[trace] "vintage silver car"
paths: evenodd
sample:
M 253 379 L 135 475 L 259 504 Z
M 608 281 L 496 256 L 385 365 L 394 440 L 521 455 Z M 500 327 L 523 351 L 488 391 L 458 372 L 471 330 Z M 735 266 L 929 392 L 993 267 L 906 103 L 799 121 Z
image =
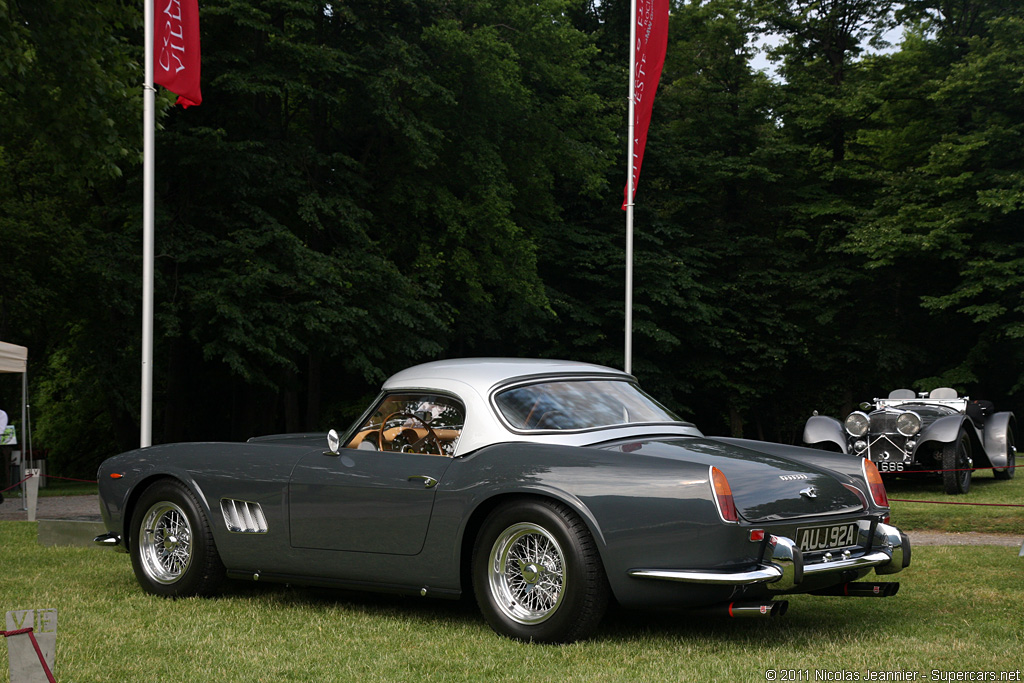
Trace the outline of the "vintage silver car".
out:
M 597 365 L 553 360 L 463 359 L 424 364 L 396 374 L 385 383 L 381 394 L 344 434 L 264 436 L 241 443 L 182 443 L 143 448 L 110 458 L 99 467 L 101 509 L 108 531 L 96 541 L 129 552 L 137 579 L 147 592 L 168 596 L 211 594 L 228 578 L 404 593 L 453 599 L 472 591 L 487 621 L 499 633 L 524 641 L 567 642 L 592 635 L 612 598 L 629 609 L 683 608 L 736 617 L 782 615 L 790 594 L 889 596 L 900 584 L 857 579 L 900 572 L 911 563 L 908 538 L 891 524 L 883 479 L 870 461 L 795 446 L 707 437 L 647 396 L 630 374 Z
M 973 469 L 992 468 L 996 479 L 1011 479 L 1015 471 L 1015 419 L 1012 412 L 994 412 L 992 402 L 973 401 L 950 388 L 940 388 L 919 395 L 908 389 L 896 389 L 886 398 L 876 398 L 873 403 L 861 403 L 861 410 L 850 413 L 842 424 L 835 418 L 814 414 L 805 424 L 803 442 L 813 446 L 830 448 L 871 460 L 883 474 L 922 472 L 940 475 L 947 494 L 968 493 Z

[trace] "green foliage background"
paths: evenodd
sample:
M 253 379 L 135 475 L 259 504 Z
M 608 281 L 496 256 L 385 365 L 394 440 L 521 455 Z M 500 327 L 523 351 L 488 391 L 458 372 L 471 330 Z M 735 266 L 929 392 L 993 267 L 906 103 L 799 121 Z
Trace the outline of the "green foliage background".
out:
M 204 102 L 182 111 L 166 91 L 158 94 L 155 441 L 246 438 L 258 434 L 345 426 L 385 376 L 414 362 L 472 355 L 556 356 L 622 366 L 625 128 L 629 0 L 201 0 Z M 809 412 L 839 413 L 892 388 L 949 385 L 1024 415 L 1024 3 L 1017 0 L 703 0 L 673 0 L 668 51 L 637 196 L 634 371 L 649 390 L 709 432 L 795 442 Z M 99 459 L 137 444 L 141 274 L 141 3 L 120 0 L 0 1 L 0 339 L 29 347 L 36 446 L 47 450 L 56 473 L 90 476 Z M 752 68 L 756 46 L 768 36 L 778 79 Z M 12 377 L 0 378 L 0 404 L 15 414 L 21 391 Z

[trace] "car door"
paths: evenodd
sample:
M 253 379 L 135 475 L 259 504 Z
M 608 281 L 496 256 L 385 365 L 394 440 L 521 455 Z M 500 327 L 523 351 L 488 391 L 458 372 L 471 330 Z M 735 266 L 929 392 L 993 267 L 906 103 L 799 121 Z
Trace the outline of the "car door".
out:
M 299 461 L 291 476 L 288 493 L 291 546 L 300 548 L 408 555 L 415 555 L 422 549 L 434 501 L 436 486 L 451 462 L 452 458 L 422 453 L 345 449 L 339 455 L 311 453 Z

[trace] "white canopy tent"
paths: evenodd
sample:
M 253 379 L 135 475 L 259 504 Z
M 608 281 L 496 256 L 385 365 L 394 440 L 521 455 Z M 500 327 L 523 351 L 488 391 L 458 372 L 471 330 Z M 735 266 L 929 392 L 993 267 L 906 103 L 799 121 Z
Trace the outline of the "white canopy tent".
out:
M 21 418 L 19 426 L 21 433 L 22 453 L 30 453 L 30 431 L 27 420 L 28 405 L 27 390 L 28 386 L 27 373 L 27 366 L 28 348 L 0 341 L 0 373 L 20 373 L 22 377 L 22 395 Z

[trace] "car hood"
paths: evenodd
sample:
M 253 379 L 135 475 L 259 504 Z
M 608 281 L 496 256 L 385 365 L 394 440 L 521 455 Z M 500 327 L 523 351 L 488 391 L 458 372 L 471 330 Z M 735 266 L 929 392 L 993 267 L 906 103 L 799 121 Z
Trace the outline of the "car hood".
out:
M 843 485 L 852 481 L 845 475 L 782 456 L 768 454 L 734 445 L 703 438 L 683 438 L 632 442 L 626 448 L 617 443 L 614 448 L 629 451 L 633 456 L 671 459 L 716 467 L 724 473 L 730 485 L 737 508 L 744 520 L 757 523 L 835 514 L 848 514 L 864 511 L 864 505 L 856 494 Z
M 918 415 L 922 421 L 922 425 L 926 426 L 943 417 L 958 414 L 957 410 L 948 406 L 940 405 L 906 403 L 896 407 L 892 407 L 877 409 L 869 413 L 871 417 L 881 418 L 887 414 L 891 414 L 896 415 L 902 412 L 912 411 Z

